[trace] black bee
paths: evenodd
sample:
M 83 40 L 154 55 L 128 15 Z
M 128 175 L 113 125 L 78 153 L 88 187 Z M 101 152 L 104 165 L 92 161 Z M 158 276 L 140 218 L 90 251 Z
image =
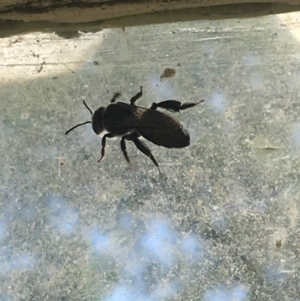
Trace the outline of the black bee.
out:
M 190 136 L 187 130 L 183 128 L 179 121 L 172 116 L 155 109 L 160 108 L 176 112 L 193 107 L 204 101 L 204 99 L 196 103 L 187 103 L 181 104 L 181 102 L 174 100 L 168 100 L 157 103 L 153 103 L 150 108 L 145 108 L 134 105 L 135 103 L 142 95 L 142 86 L 136 95 L 132 97 L 129 104 L 122 102 L 115 102 L 121 93 L 116 93 L 110 101 L 112 103 L 105 107 L 100 107 L 93 113 L 84 100 L 83 103 L 92 115 L 92 121 L 88 121 L 76 125 L 67 131 L 66 135 L 77 127 L 90 123 L 96 135 L 98 135 L 104 131 L 108 132 L 102 137 L 102 143 L 101 158 L 97 161 L 99 162 L 104 158 L 105 154 L 106 138 L 112 138 L 117 136 L 122 137 L 120 143 L 121 149 L 127 162 L 130 163 L 126 148 L 125 140 L 132 141 L 139 150 L 151 159 L 158 169 L 161 175 L 158 163 L 153 156 L 150 150 L 139 138 L 141 136 L 155 144 L 161 146 L 168 148 L 183 148 L 190 145 Z

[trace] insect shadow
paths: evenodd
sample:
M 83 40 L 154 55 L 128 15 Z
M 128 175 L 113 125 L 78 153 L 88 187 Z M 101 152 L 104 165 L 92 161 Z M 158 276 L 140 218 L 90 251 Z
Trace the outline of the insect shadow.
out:
M 175 112 L 193 107 L 204 101 L 204 100 L 194 103 L 184 103 L 174 100 L 168 100 L 157 103 L 152 103 L 151 108 L 145 108 L 136 106 L 136 102 L 143 94 L 141 85 L 140 91 L 130 99 L 130 104 L 122 102 L 116 102 L 116 100 L 121 94 L 116 92 L 107 107 L 100 107 L 93 113 L 84 100 L 83 103 L 92 115 L 92 120 L 78 124 L 66 131 L 66 135 L 76 128 L 91 122 L 94 133 L 98 135 L 104 131 L 108 131 L 102 138 L 101 158 L 97 161 L 99 162 L 105 157 L 106 138 L 121 137 L 120 146 L 126 161 L 130 164 L 130 160 L 127 153 L 125 141 L 132 141 L 139 150 L 144 154 L 149 157 L 158 169 L 161 175 L 161 172 L 158 164 L 147 145 L 138 138 L 142 137 L 155 144 L 168 148 L 183 148 L 190 145 L 190 136 L 187 130 L 181 125 L 179 120 L 169 114 L 156 110 L 159 108 Z

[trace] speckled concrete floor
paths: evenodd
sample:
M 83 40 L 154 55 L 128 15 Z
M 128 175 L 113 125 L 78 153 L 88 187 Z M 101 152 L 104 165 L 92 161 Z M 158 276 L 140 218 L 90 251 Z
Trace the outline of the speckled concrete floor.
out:
M 0 94 L 1 171 L 0 176 L 0 256 L 0 300 L 148 300 L 205 300 L 209 301 L 238 300 L 300 300 L 299 162 L 300 130 L 299 86 L 300 78 L 298 13 L 240 20 L 187 22 L 108 30 L 65 39 L 54 34 L 33 33 L 0 40 L 1 89 Z M 148 107 L 153 101 L 169 99 L 192 102 L 205 98 L 205 103 L 177 115 L 190 131 L 192 140 L 190 147 L 180 150 L 169 150 L 148 143 L 164 174 L 161 178 L 152 162 L 128 143 L 127 149 L 133 163 L 129 168 L 121 152 L 118 140 L 107 140 L 106 157 L 99 165 L 101 142 L 88 124 L 65 136 L 65 131 L 76 124 L 91 119 L 90 114 L 82 104 L 84 99 L 93 110 L 108 103 L 114 92 L 122 92 L 122 101 L 127 101 L 138 91 L 141 84 L 145 92 L 138 104 Z M 166 67 L 175 69 L 174 77 L 160 78 Z

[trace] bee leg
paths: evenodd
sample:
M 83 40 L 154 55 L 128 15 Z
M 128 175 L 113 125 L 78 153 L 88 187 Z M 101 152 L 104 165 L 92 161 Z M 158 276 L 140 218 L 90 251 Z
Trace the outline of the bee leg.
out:
M 132 137 L 132 139 L 131 139 L 137 148 L 143 153 L 150 158 L 155 165 L 158 168 L 160 176 L 161 174 L 161 172 L 159 166 L 157 162 L 153 156 L 149 148 L 141 141 L 135 136 L 136 137 Z
M 137 134 L 139 133 L 133 132 L 132 133 L 125 135 L 122 137 L 120 145 L 121 145 L 121 149 L 125 158 L 128 163 L 130 163 L 130 160 L 128 156 L 126 146 L 125 139 L 131 141 L 135 138 L 139 137 L 141 135 Z
M 112 103 L 114 103 L 119 96 L 120 98 L 121 93 L 118 92 L 117 94 L 116 92 L 110 101 Z
M 184 110 L 195 106 L 199 104 L 205 100 L 202 100 L 196 103 L 186 103 L 182 104 L 181 102 L 174 100 L 167 100 L 157 103 L 153 103 L 150 109 L 155 110 L 158 108 L 162 108 L 168 110 L 174 111 L 175 112 L 179 112 L 180 110 Z
M 113 138 L 114 136 L 112 134 L 108 133 L 109 134 L 105 134 L 102 139 L 102 145 L 101 154 L 101 158 L 96 162 L 100 162 L 103 159 L 105 155 L 106 139 L 107 138 Z
M 131 105 L 135 105 L 135 102 L 141 97 L 142 97 L 143 94 L 142 89 L 142 85 L 140 88 L 140 92 L 139 92 L 134 96 L 130 99 L 130 103 Z
M 130 163 L 130 160 L 127 153 L 126 146 L 125 142 L 126 136 L 123 136 L 120 143 L 121 147 L 121 149 L 125 158 L 128 163 Z

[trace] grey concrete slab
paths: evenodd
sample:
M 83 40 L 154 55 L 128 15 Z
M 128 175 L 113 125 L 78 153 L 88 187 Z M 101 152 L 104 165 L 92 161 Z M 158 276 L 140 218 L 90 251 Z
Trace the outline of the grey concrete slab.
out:
M 261 18 L 185 22 L 105 30 L 83 34 L 67 39 L 52 33 L 34 33 L 1 39 L 0 138 L 1 169 L 0 176 L 0 300 L 7 300 L 221 300 L 299 300 L 299 242 L 299 151 L 300 139 L 299 78 L 299 15 L 295 13 Z M 106 106 L 114 92 L 122 92 L 121 101 L 128 101 L 143 85 L 144 95 L 137 103 L 148 108 L 152 102 L 170 99 L 192 102 L 206 99 L 203 104 L 176 115 L 191 132 L 191 146 L 181 150 L 166 149 L 147 142 L 165 175 L 160 178 L 155 166 L 128 141 L 127 147 L 132 163 L 129 167 L 121 153 L 119 140 L 107 140 L 106 158 L 98 165 L 101 152 L 101 139 L 94 134 L 90 125 L 80 127 L 65 137 L 65 131 L 76 124 L 91 119 L 90 112 L 81 104 L 84 99 L 93 110 L 101 106 Z M 166 68 L 175 69 L 171 77 L 160 78 Z

